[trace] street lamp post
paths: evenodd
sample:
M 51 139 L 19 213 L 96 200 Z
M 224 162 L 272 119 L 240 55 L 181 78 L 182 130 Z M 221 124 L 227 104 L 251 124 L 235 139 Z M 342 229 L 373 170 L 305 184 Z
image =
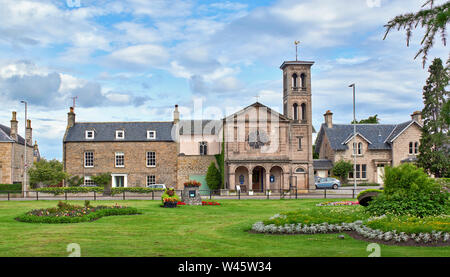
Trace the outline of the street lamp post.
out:
M 24 197 L 25 199 L 27 196 L 27 141 L 26 137 L 27 129 L 27 102 L 25 101 L 21 101 L 21 103 L 25 104 L 25 132 L 24 151 L 24 172 L 22 189 Z
M 353 171 L 354 187 L 355 192 L 356 190 L 357 185 L 356 182 L 356 147 L 357 149 L 356 142 L 356 116 L 355 107 L 356 109 L 355 100 L 355 84 L 352 84 L 348 86 L 353 88 L 353 124 L 354 128 L 353 141 L 353 152 L 354 160 Z

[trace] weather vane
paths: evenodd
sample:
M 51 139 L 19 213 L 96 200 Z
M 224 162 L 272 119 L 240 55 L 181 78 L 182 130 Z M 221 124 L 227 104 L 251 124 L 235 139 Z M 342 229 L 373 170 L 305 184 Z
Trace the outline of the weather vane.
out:
M 296 49 L 296 61 L 298 61 L 298 52 L 297 47 L 298 49 L 298 44 L 300 44 L 300 41 L 295 40 L 294 42 Z

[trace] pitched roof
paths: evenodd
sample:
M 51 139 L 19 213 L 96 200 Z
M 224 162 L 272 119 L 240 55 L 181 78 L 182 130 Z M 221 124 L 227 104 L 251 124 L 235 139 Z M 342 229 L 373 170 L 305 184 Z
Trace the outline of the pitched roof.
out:
M 289 120 L 290 119 L 265 105 L 258 102 L 256 102 L 226 117 L 225 119 L 228 119 L 245 112 L 248 109 L 252 107 L 259 107 L 266 108 L 267 110 L 267 112 L 272 113 L 277 116 L 282 120 L 289 121 Z
M 0 124 L 0 142 L 12 142 L 15 140 L 11 138 L 10 134 L 11 130 L 10 127 Z M 18 143 L 22 145 L 26 144 L 25 143 L 25 139 L 22 136 L 18 135 Z M 29 144 L 27 144 L 30 146 L 33 146 Z
M 172 137 L 172 132 L 173 122 L 98 122 L 96 123 L 77 123 L 68 130 L 64 139 L 64 142 L 75 142 L 94 141 L 101 142 L 124 141 L 175 141 Z M 115 137 L 117 129 L 125 131 L 125 135 L 124 139 L 116 139 Z M 147 131 L 156 131 L 156 140 L 151 140 L 147 139 Z M 93 129 L 94 133 L 94 139 L 86 139 L 85 132 Z
M 313 168 L 316 170 L 324 169 L 325 170 L 331 169 L 333 166 L 333 162 L 331 160 L 323 159 L 314 159 L 313 162 Z
M 181 135 L 218 135 L 222 127 L 222 120 L 182 120 L 178 123 L 179 133 Z

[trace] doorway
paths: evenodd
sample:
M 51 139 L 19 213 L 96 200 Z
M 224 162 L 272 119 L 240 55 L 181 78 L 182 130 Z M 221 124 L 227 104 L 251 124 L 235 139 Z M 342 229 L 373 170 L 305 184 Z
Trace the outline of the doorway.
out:
M 265 188 L 264 181 L 266 172 L 264 168 L 260 166 L 258 166 L 254 168 L 252 174 L 252 185 L 253 191 L 262 192 L 264 191 L 264 186 Z

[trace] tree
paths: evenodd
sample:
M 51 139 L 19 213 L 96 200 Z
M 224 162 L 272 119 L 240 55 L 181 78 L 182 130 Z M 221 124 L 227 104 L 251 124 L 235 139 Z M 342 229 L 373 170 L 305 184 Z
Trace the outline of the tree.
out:
M 377 114 L 373 116 L 369 116 L 367 119 L 363 119 L 358 122 L 357 120 L 356 123 L 357 124 L 378 124 L 379 122 L 379 118 L 377 118 L 378 115 Z M 355 121 L 352 121 L 351 124 L 354 124 Z
M 424 107 L 422 111 L 422 116 L 424 121 L 420 143 L 417 165 L 423 168 L 429 173 L 433 174 L 437 177 L 450 177 L 449 167 L 450 163 L 448 144 L 449 144 L 449 134 L 448 114 L 443 113 L 443 108 L 447 107 L 449 92 L 445 88 L 449 85 L 450 75 L 449 67 L 444 68 L 441 59 L 436 58 L 429 68 L 430 75 L 423 90 Z
M 400 15 L 391 20 L 385 25 L 386 31 L 384 38 L 385 39 L 390 31 L 394 28 L 398 30 L 403 28 L 406 32 L 406 37 L 407 47 L 409 45 L 412 34 L 412 30 L 421 25 L 422 28 L 427 28 L 421 42 L 422 47 L 419 50 L 414 58 L 415 59 L 422 53 L 423 67 L 425 67 L 426 62 L 429 50 L 432 48 L 436 34 L 440 34 L 444 46 L 446 46 L 446 26 L 450 18 L 450 2 L 447 2 L 441 5 L 435 6 L 433 8 L 434 0 L 427 0 L 422 7 L 423 8 L 430 5 L 430 9 L 423 9 L 418 12 Z
M 100 186 L 104 187 L 104 195 L 109 195 L 111 194 L 112 180 L 111 173 L 108 172 L 108 173 L 97 174 L 96 176 L 91 176 L 91 180 L 98 186 Z
M 84 177 L 80 177 L 76 175 L 66 179 L 66 181 L 69 187 L 77 187 L 81 186 L 84 182 Z
M 48 161 L 42 157 L 39 162 L 35 162 L 32 168 L 31 167 L 28 171 L 30 179 L 30 184 L 34 185 L 43 186 L 41 185 L 48 186 L 53 186 L 57 185 L 67 178 L 68 174 L 63 171 L 63 164 L 59 161 L 55 159 Z
M 319 159 L 320 157 L 319 158 L 319 153 L 316 153 L 315 150 L 316 149 L 316 145 L 313 145 L 313 159 Z
M 209 165 L 208 170 L 206 176 L 206 180 L 208 187 L 212 190 L 216 190 L 220 188 L 221 182 L 221 175 L 214 162 L 211 162 L 210 167 Z
M 350 162 L 343 160 L 339 160 L 341 161 L 336 162 L 333 167 L 332 170 L 333 174 L 339 178 L 341 182 L 342 183 L 346 183 L 349 174 L 353 169 L 353 164 Z

